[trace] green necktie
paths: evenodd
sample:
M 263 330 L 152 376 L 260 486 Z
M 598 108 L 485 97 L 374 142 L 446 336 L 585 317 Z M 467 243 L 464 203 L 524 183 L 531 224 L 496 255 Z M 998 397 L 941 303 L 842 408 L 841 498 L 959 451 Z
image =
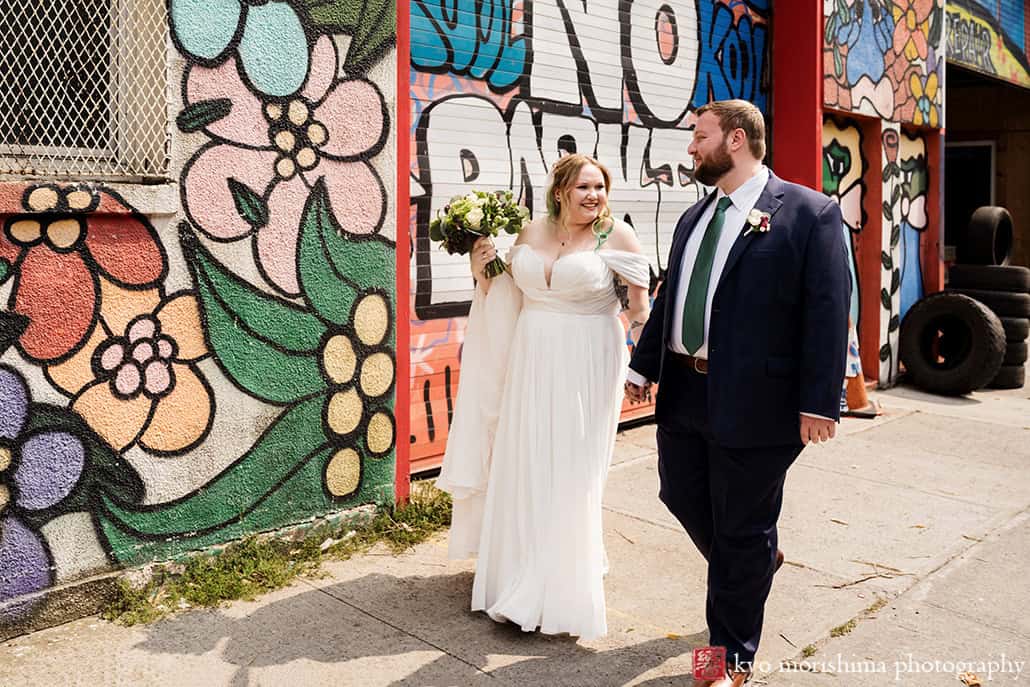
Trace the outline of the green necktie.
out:
M 714 258 L 724 223 L 726 210 L 732 205 L 731 199 L 725 196 L 718 201 L 714 214 L 706 228 L 690 277 L 683 315 L 682 340 L 687 351 L 693 355 L 701 346 L 704 340 L 704 323 L 708 291 Z

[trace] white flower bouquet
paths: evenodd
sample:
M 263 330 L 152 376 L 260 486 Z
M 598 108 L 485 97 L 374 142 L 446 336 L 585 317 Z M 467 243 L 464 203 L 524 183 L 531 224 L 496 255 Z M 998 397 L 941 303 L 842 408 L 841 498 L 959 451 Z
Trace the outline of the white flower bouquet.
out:
M 476 190 L 467 194 L 453 197 L 429 224 L 430 239 L 440 242 L 442 248 L 450 254 L 466 255 L 477 241 L 484 236 L 495 237 L 502 231 L 509 234 L 518 234 L 529 220 L 529 210 L 515 202 L 512 192 L 508 190 L 489 192 Z M 485 277 L 492 278 L 506 271 L 507 267 L 501 258 L 497 257 L 485 266 Z

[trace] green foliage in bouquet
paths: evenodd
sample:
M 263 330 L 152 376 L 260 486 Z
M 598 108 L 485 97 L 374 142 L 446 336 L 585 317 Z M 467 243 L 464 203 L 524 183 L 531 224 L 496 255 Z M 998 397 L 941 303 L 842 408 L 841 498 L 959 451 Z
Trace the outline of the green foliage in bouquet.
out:
M 529 220 L 529 210 L 517 204 L 510 189 L 491 192 L 477 190 L 467 194 L 453 197 L 429 224 L 430 238 L 450 254 L 466 255 L 471 250 L 476 241 L 483 237 L 495 237 L 502 231 L 509 234 L 518 234 Z M 506 271 L 506 264 L 498 257 L 485 266 L 485 277 L 492 278 Z

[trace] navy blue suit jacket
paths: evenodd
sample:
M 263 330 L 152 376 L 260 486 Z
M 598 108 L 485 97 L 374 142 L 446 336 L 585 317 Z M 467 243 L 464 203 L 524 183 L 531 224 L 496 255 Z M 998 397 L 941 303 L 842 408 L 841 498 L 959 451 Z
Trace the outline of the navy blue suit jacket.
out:
M 850 294 L 850 277 L 839 206 L 826 195 L 771 175 L 755 207 L 771 216 L 771 229 L 766 233 L 746 232 L 748 226 L 740 227 L 713 297 L 708 343 L 709 369 L 708 377 L 709 419 L 715 442 L 728 447 L 751 447 L 799 444 L 801 411 L 839 420 L 840 398 L 845 368 Z M 683 250 L 702 212 L 717 194 L 713 192 L 686 211 L 677 224 L 670 253 L 667 276 L 631 360 L 631 368 L 660 385 L 655 414 L 661 425 L 664 400 L 682 391 L 662 383 L 676 290 L 679 286 Z

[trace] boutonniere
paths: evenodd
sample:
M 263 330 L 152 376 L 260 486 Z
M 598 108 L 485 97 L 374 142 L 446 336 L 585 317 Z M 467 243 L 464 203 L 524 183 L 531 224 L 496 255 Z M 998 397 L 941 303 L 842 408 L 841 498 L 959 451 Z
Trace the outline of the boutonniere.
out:
M 769 213 L 761 211 L 757 209 L 752 209 L 747 218 L 748 230 L 744 233 L 745 236 L 753 232 L 762 233 L 766 233 L 770 231 L 771 227 L 771 217 Z

